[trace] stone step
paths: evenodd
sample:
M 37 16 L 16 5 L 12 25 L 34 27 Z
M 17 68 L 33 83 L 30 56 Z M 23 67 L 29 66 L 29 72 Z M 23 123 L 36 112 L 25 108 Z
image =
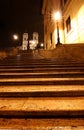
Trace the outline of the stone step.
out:
M 73 67 L 76 68 L 74 67 L 82 68 L 80 67 L 84 68 L 84 63 L 83 65 L 81 64 L 71 64 L 73 63 L 69 64 L 71 63 L 65 64 L 55 64 L 57 63 L 53 64 L 46 64 L 48 63 L 44 64 L 40 64 L 42 63 L 36 64 L 30 64 L 32 63 L 25 65 L 27 64 L 23 65 L 9 65 L 11 64 L 7 65 L 5 62 L 5 65 L 1 65 L 0 63 L 0 68 L 3 68 L 1 69 L 6 68 L 13 68 L 11 67 L 18 68 L 22 68 L 27 67 L 25 68 L 33 67 L 37 67 L 41 68 L 44 67 L 42 68 L 46 67 L 50 67 L 48 68 L 53 67 L 55 68 L 56 67 L 62 68 L 60 67 Z
M 50 63 L 48 63 L 45 61 L 44 63 L 39 61 L 37 62 L 27 61 L 23 62 L 25 61 L 21 62 L 23 61 L 18 61 L 18 63 L 16 59 L 14 64 L 11 60 L 8 64 L 6 61 L 3 63 L 0 62 L 0 66 L 6 66 L 4 67 L 9 66 L 37 66 L 35 65 L 40 66 L 81 66 L 79 67 L 84 66 L 84 63 L 68 62 L 64 62 L 66 61 L 63 62 L 59 62 L 61 63 L 55 61 L 54 63 L 54 61 L 50 61 Z M 16 63 L 16 64 L 15 65 L 15 63 Z
M 0 85 L 4 84 L 2 85 L 9 85 L 7 84 L 11 85 L 15 85 L 13 84 L 18 85 L 42 85 L 40 84 L 45 85 L 83 85 L 84 83 L 84 78 L 82 77 L 81 79 L 80 77 L 78 78 L 79 77 L 75 78 L 70 77 L 68 78 L 42 78 L 38 77 L 40 78 L 8 78 L 0 79 Z
M 33 85 L 21 85 L 23 86 L 12 85 L 12 86 L 10 85 L 6 86 L 8 85 L 3 86 L 5 85 L 1 85 L 0 88 L 0 97 L 11 97 L 9 98 L 13 97 L 17 97 L 15 98 L 20 97 L 71 97 L 82 96 L 80 97 L 84 96 L 84 85 L 66 85 L 68 86 L 64 85 L 47 85 L 49 86 L 43 85 L 37 85 L 39 86 L 35 85 L 31 86 Z
M 16 72 L 21 73 L 19 72 L 23 73 L 22 72 L 26 73 L 31 72 L 33 73 L 38 72 L 36 73 L 41 72 L 41 73 L 48 72 L 84 72 L 84 68 L 80 67 L 41 67 L 43 68 L 39 67 L 26 67 L 28 68 L 25 67 L 21 68 L 23 67 L 18 68 L 20 67 L 15 68 L 17 67 L 11 67 L 13 68 L 10 67 L 8 68 L 0 68 L 0 72 L 2 73 L 6 72 L 4 73 L 9 72 L 7 73 L 11 72 L 16 73 Z
M 27 54 L 23 55 L 19 55 L 14 57 L 4 59 L 4 60 L 0 61 L 0 117 L 4 117 L 4 119 L 11 117 L 12 118 L 16 118 L 16 117 L 20 119 L 23 118 L 42 118 L 65 117 L 80 117 L 84 116 L 84 64 L 75 61 L 71 61 L 64 59 L 34 59 L 33 55 L 29 59 Z
M 5 68 L 6 66 L 34 66 L 35 65 L 36 66 L 37 65 L 37 66 L 74 66 L 75 67 L 75 66 L 80 66 L 80 67 L 83 66 L 84 67 L 84 63 L 80 63 L 80 62 L 79 63 L 76 63 L 76 62 L 66 62 L 66 61 L 60 61 L 61 62 L 53 61 L 53 60 L 50 60 L 49 62 L 46 62 L 46 59 L 44 61 L 40 61 L 40 60 L 39 61 L 36 60 L 34 63 L 33 60 L 31 59 L 31 61 L 28 60 L 28 61 L 26 61 L 25 62 L 21 60 L 21 61 L 17 59 L 15 59 L 15 63 L 12 62 L 14 61 L 14 58 L 13 61 L 10 61 L 9 59 L 6 61 L 3 60 L 3 62 L 0 61 L 0 66 L 4 66 Z M 16 64 L 15 64 L 16 63 Z
M 26 52 L 25 56 L 24 54 L 18 54 L 14 56 L 6 57 L 4 60 L 4 61 L 9 61 L 7 62 L 11 61 L 15 61 L 17 59 L 20 61 L 27 61 L 27 60 L 31 61 L 32 58 L 33 62 L 39 62 L 37 61 L 45 62 L 45 58 L 46 60 L 46 62 L 53 61 L 60 61 L 58 62 L 63 61 L 69 62 L 70 61 L 75 62 L 73 61 L 77 62 L 78 62 L 78 61 L 74 59 L 70 59 L 70 56 L 69 58 L 67 57 L 53 57 L 47 58 L 49 57 L 40 58 L 33 56 L 35 55 L 31 56 L 29 56 Z M 1 61 L 3 62 L 3 60 Z M 8 59 L 9 59 L 10 60 L 8 60 Z
M 55 60 L 45 61 L 46 59 L 43 61 L 35 59 L 37 60 L 33 61 L 33 59 L 29 60 L 30 59 L 23 59 L 25 60 L 21 59 L 22 60 L 14 59 L 16 60 L 12 59 L 14 60 L 6 60 L 8 61 L 4 62 L 5 61 L 1 62 L 1 65 L 6 65 L 3 63 L 7 63 L 7 66 L 9 64 L 10 65 L 16 65 L 17 64 L 17 66 L 20 62 L 21 65 L 26 65 L 30 64 L 28 65 L 32 64 L 30 65 L 36 64 L 34 65 L 39 65 L 39 63 L 42 65 L 48 64 L 49 65 L 53 65 L 57 64 L 58 65 L 63 65 L 61 64 L 65 65 L 63 64 L 68 65 L 68 64 L 73 65 L 83 65 L 83 63 L 82 62 L 72 61 L 63 60 L 59 59 L 60 60 Z M 24 58 L 24 57 L 23 56 L 23 58 Z M 16 64 L 15 64 L 15 63 L 16 63 Z
M 15 72 L 17 73 L 13 72 L 15 73 L 11 72 L 3 72 L 5 73 L 1 72 L 0 75 L 0 79 L 1 79 L 8 78 L 6 79 L 13 78 L 11 79 L 16 78 L 80 78 L 78 77 L 83 78 L 84 78 L 84 72 L 73 72 L 75 71 L 69 72 L 59 72 L 61 71 L 57 72 L 45 72 L 41 71 L 43 72 L 19 72 L 21 73 Z
M 14 71 L 14 72 L 11 72 L 10 70 L 7 72 L 4 71 L 4 72 L 2 72 L 0 73 L 0 76 L 3 76 L 4 75 L 5 76 L 5 75 L 10 75 L 11 76 L 15 75 L 16 76 L 16 75 L 19 75 L 20 76 L 20 75 L 24 75 L 25 76 L 25 75 L 30 75 L 31 76 L 31 75 L 59 75 L 59 74 L 63 75 L 64 74 L 64 75 L 68 75 L 68 74 L 72 75 L 73 74 L 74 75 L 75 74 L 83 75 L 84 73 L 83 71 L 78 71 L 77 69 L 76 71 L 55 71 L 53 70 L 53 71 L 46 71 L 44 70 L 41 72 L 36 70 L 36 71 L 31 70 L 31 72 L 30 72 L 26 70 L 26 72 L 24 72 L 24 70 L 23 71 L 21 70 L 22 72 L 19 73 L 17 70 L 16 72 Z M 12 69 L 13 70 L 13 69 Z M 15 72 L 15 73 L 14 73 Z
M 52 59 L 54 58 L 50 59 L 31 59 L 33 58 L 29 59 L 26 55 L 26 59 L 23 55 L 23 57 L 19 57 L 17 56 L 14 58 L 13 56 L 10 60 L 10 58 L 6 58 L 6 59 L 0 61 L 0 65 L 29 65 L 27 64 L 31 65 L 36 64 L 34 65 L 39 65 L 39 62 L 42 66 L 43 65 L 47 64 L 50 65 L 54 64 L 52 65 L 58 64 L 56 65 L 60 65 L 64 64 L 62 65 L 66 64 L 67 66 L 67 64 L 74 65 L 83 65 L 83 63 L 81 62 L 79 62 L 75 60 L 76 61 L 71 61 L 68 59 L 69 60 L 65 59 L 59 59 L 61 58 L 57 59 Z
M 84 64 L 82 62 L 74 61 L 69 61 L 68 59 L 68 61 L 65 59 L 66 60 L 62 59 L 64 60 L 59 59 L 59 60 L 54 59 L 50 59 L 48 62 L 47 59 L 44 59 L 44 62 L 43 60 L 39 60 L 35 59 L 35 62 L 32 58 L 31 60 L 27 59 L 23 59 L 19 60 L 17 57 L 16 59 L 12 59 L 12 60 L 9 59 L 1 61 L 0 62 L 1 65 L 5 65 L 6 62 L 8 66 L 8 62 L 9 64 L 10 65 L 15 64 L 15 61 L 17 65 L 18 63 L 25 64 L 33 64 L 31 65 L 36 64 L 38 65 L 39 63 L 43 65 L 48 64 L 49 65 L 54 64 L 52 65 L 57 64 L 73 64 L 74 65 L 75 64 L 80 65 Z M 23 58 L 24 58 L 24 57 L 23 56 Z M 45 62 L 45 60 L 46 60 L 46 61 Z
M 55 118 L 51 119 L 49 118 L 45 119 L 43 118 L 29 119 L 29 118 L 27 119 L 23 118 L 25 119 L 19 118 L 20 119 L 16 118 L 0 118 L 0 130 L 84 130 L 84 118 Z
M 59 116 L 63 117 L 65 116 L 69 117 L 82 116 L 80 117 L 84 116 L 84 97 L 55 97 L 47 98 L 49 97 L 44 98 L 46 97 L 37 97 L 39 98 L 35 97 L 37 98 L 0 98 L 0 117 L 13 117 L 11 118 L 16 117 L 48 117 L 46 116 L 51 117 L 61 117 Z

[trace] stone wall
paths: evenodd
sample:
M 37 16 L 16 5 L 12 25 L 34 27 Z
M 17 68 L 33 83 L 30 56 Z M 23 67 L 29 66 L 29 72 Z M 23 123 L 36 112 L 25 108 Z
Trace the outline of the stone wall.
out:
M 13 56 L 17 54 L 18 52 L 18 48 L 9 48 L 11 49 L 7 49 L 3 50 L 5 49 L 1 50 L 0 51 L 0 59 L 3 59 L 9 56 Z
M 50 58 L 65 59 L 72 60 L 80 62 L 84 62 L 84 44 L 63 44 L 63 45 L 56 48 L 52 50 L 40 50 L 38 51 L 39 55 L 40 55 L 46 58 Z

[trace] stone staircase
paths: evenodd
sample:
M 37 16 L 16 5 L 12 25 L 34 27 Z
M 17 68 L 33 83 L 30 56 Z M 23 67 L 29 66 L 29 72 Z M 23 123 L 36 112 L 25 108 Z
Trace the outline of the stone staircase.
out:
M 46 123 L 48 119 L 54 119 L 55 123 L 57 118 L 78 118 L 80 117 L 83 123 L 84 111 L 84 64 L 79 62 L 62 59 L 62 60 L 54 58 L 50 59 L 46 59 L 35 55 L 34 52 L 23 52 L 25 53 L 20 53 L 16 56 L 12 57 L 9 57 L 5 59 L 0 61 L 0 116 L 0 120 L 3 124 L 4 120 L 11 118 L 14 119 L 18 118 L 18 120 L 27 118 L 25 119 L 31 119 L 32 117 L 32 120 L 37 118 L 41 118 L 41 122 L 44 118 Z M 7 123 L 6 121 L 6 124 L 4 124 L 3 128 L 6 127 Z M 81 125 L 81 120 L 80 123 Z

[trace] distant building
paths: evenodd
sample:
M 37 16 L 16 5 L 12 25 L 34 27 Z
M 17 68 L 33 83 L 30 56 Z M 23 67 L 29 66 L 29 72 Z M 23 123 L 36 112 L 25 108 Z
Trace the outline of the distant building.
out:
M 59 31 L 60 41 L 62 44 L 80 43 L 84 43 L 84 0 L 43 0 L 42 14 L 44 15 L 44 48 L 47 49 L 52 49 L 56 47 L 57 39 L 57 25 L 56 21 L 53 16 L 55 12 L 59 11 L 61 16 L 58 22 L 59 27 Z
M 34 40 L 29 40 L 29 49 L 33 50 L 34 49 L 36 48 L 36 44 Z
M 32 49 L 36 49 L 37 46 L 39 41 L 38 40 L 39 35 L 37 34 L 39 33 L 35 32 L 33 34 L 33 40 L 29 40 L 29 48 Z
M 28 44 L 28 33 L 24 33 L 23 36 L 22 49 L 23 50 L 27 50 Z
M 37 32 L 34 32 L 33 35 L 33 40 L 34 40 L 37 45 L 39 41 L 38 40 L 39 36 Z

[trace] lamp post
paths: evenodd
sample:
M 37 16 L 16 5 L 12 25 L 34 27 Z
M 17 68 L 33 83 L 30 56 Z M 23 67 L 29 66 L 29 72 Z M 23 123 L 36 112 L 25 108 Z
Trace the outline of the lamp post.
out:
M 58 45 L 62 44 L 60 42 L 59 29 L 59 25 L 60 15 L 59 11 L 55 13 L 54 14 L 54 18 L 56 22 L 57 28 L 57 45 Z

